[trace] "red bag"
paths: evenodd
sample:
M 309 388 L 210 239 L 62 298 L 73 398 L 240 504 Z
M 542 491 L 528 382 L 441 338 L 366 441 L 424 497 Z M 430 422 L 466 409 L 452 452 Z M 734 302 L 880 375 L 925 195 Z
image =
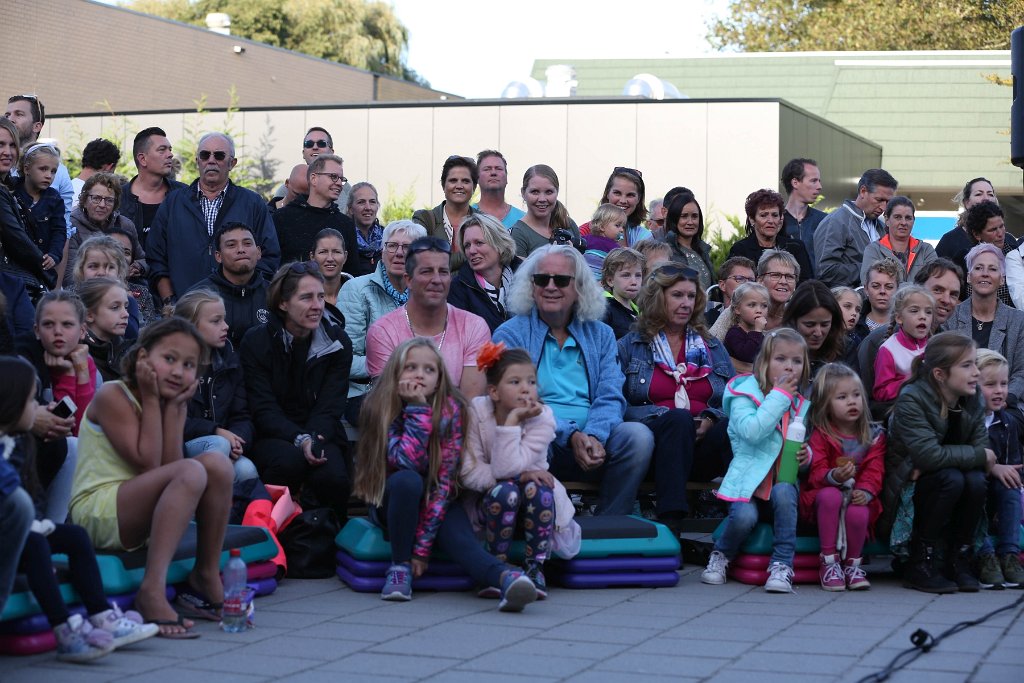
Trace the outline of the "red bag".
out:
M 288 487 L 276 485 L 264 485 L 272 500 L 255 500 L 247 506 L 243 519 L 243 525 L 264 527 L 269 531 L 279 552 L 271 561 L 278 567 L 277 576 L 278 581 L 287 574 L 287 560 L 283 549 L 277 537 L 278 533 L 288 526 L 292 521 L 302 513 L 301 507 L 293 501 Z

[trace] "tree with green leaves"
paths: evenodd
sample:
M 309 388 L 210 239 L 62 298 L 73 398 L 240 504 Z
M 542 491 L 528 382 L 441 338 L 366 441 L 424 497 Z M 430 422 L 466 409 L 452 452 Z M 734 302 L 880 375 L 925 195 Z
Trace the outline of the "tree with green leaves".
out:
M 429 87 L 428 83 L 406 64 L 404 55 L 408 41 L 408 32 L 387 3 L 377 0 L 197 0 L 135 0 L 128 6 L 134 10 L 204 27 L 207 13 L 225 13 L 230 16 L 233 35 L 414 82 Z
M 751 52 L 825 51 L 842 50 L 881 51 L 928 50 L 982 50 L 1009 49 L 1009 34 L 1024 19 L 1024 0 L 730 0 L 727 12 L 709 23 L 708 40 L 715 49 Z

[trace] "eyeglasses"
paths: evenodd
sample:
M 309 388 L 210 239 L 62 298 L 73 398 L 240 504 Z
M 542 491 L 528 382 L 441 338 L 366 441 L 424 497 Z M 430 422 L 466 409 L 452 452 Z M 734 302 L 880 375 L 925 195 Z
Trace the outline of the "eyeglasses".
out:
M 409 244 L 405 244 L 396 242 L 385 242 L 384 247 L 385 251 L 390 254 L 394 254 L 400 250 L 407 252 L 409 249 Z
M 348 179 L 342 175 L 335 173 L 329 173 L 318 172 L 310 175 L 317 175 L 324 176 L 328 178 L 332 184 L 339 183 L 344 183 L 348 182 Z
M 414 241 L 408 248 L 408 252 L 414 254 L 426 251 L 439 251 L 450 254 L 451 252 L 451 245 L 447 240 L 435 237 L 423 237 Z
M 306 149 L 312 149 L 314 146 L 318 148 L 323 149 L 329 147 L 327 140 L 321 139 L 316 140 L 305 140 L 302 146 Z
M 657 227 L 661 227 L 665 225 L 665 221 L 664 217 L 659 219 L 648 219 L 648 223 Z
M 91 203 L 99 205 L 112 206 L 115 204 L 115 197 L 106 197 L 98 195 L 92 194 L 87 195 L 87 200 Z
M 743 284 L 749 282 L 751 282 L 755 279 L 740 275 L 731 275 L 724 279 L 731 280 L 738 284 Z
M 211 156 L 218 161 L 224 161 L 228 157 L 228 153 L 223 151 L 215 151 L 203 150 L 198 153 L 199 159 L 203 161 L 209 160 Z
M 624 173 L 631 174 L 636 176 L 642 179 L 642 172 L 639 170 L 627 167 L 618 166 L 613 169 L 613 174 Z
M 298 261 L 290 264 L 289 271 L 291 273 L 303 275 L 313 273 L 319 273 L 320 271 L 319 265 L 314 261 Z
M 532 277 L 534 285 L 542 288 L 547 287 L 549 283 L 553 281 L 555 286 L 560 289 L 567 287 L 574 278 L 576 277 L 572 275 L 535 273 Z
M 773 272 L 768 272 L 763 275 L 773 282 L 795 282 L 797 278 L 795 274 L 791 273 Z

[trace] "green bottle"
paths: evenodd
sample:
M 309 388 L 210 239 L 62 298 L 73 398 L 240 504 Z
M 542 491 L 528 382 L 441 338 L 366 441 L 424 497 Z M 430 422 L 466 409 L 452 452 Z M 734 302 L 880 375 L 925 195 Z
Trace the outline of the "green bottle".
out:
M 798 415 L 792 421 L 787 429 L 783 446 L 778 476 L 778 482 L 796 484 L 798 477 L 799 464 L 797 458 L 797 453 L 803 445 L 806 435 L 806 429 L 803 423 L 803 417 Z

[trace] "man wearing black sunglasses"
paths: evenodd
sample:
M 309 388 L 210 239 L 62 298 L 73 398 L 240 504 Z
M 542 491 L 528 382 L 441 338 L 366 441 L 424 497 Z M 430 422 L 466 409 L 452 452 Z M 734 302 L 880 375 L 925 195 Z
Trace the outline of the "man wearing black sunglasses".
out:
M 556 437 L 549 449 L 548 460 L 552 474 L 563 481 L 601 481 L 598 514 L 631 514 L 638 488 L 649 467 L 655 441 L 649 428 L 638 422 L 622 422 L 626 407 L 623 391 L 625 379 L 617 360 L 617 345 L 612 329 L 601 321 L 605 311 L 605 297 L 581 255 L 572 246 L 555 244 L 537 248 L 517 270 L 508 299 L 508 308 L 517 315 L 494 330 L 494 342 L 503 341 L 510 348 L 526 348 L 537 367 L 539 395 L 556 416 Z
M 199 178 L 186 188 L 176 190 L 169 194 L 156 213 L 146 246 L 147 258 L 151 270 L 149 283 L 164 304 L 170 303 L 216 269 L 214 236 L 220 226 L 230 222 L 238 222 L 249 226 L 262 255 L 255 269 L 269 279 L 280 263 L 280 249 L 274 224 L 263 198 L 255 192 L 232 183 L 229 176 L 237 162 L 233 140 L 226 134 L 214 132 L 202 136 L 197 147 L 196 161 L 200 172 Z
M 301 195 L 306 195 L 310 192 L 307 177 L 307 167 L 317 158 L 324 155 L 334 155 L 333 138 L 327 130 L 318 126 L 312 126 L 306 133 L 303 140 L 301 151 L 304 162 L 293 167 L 287 180 L 275 190 L 274 195 L 270 202 L 271 210 L 274 211 L 288 205 Z M 348 197 L 351 191 L 351 186 L 346 179 L 343 183 L 342 190 L 335 202 L 339 209 L 344 213 L 346 209 Z

